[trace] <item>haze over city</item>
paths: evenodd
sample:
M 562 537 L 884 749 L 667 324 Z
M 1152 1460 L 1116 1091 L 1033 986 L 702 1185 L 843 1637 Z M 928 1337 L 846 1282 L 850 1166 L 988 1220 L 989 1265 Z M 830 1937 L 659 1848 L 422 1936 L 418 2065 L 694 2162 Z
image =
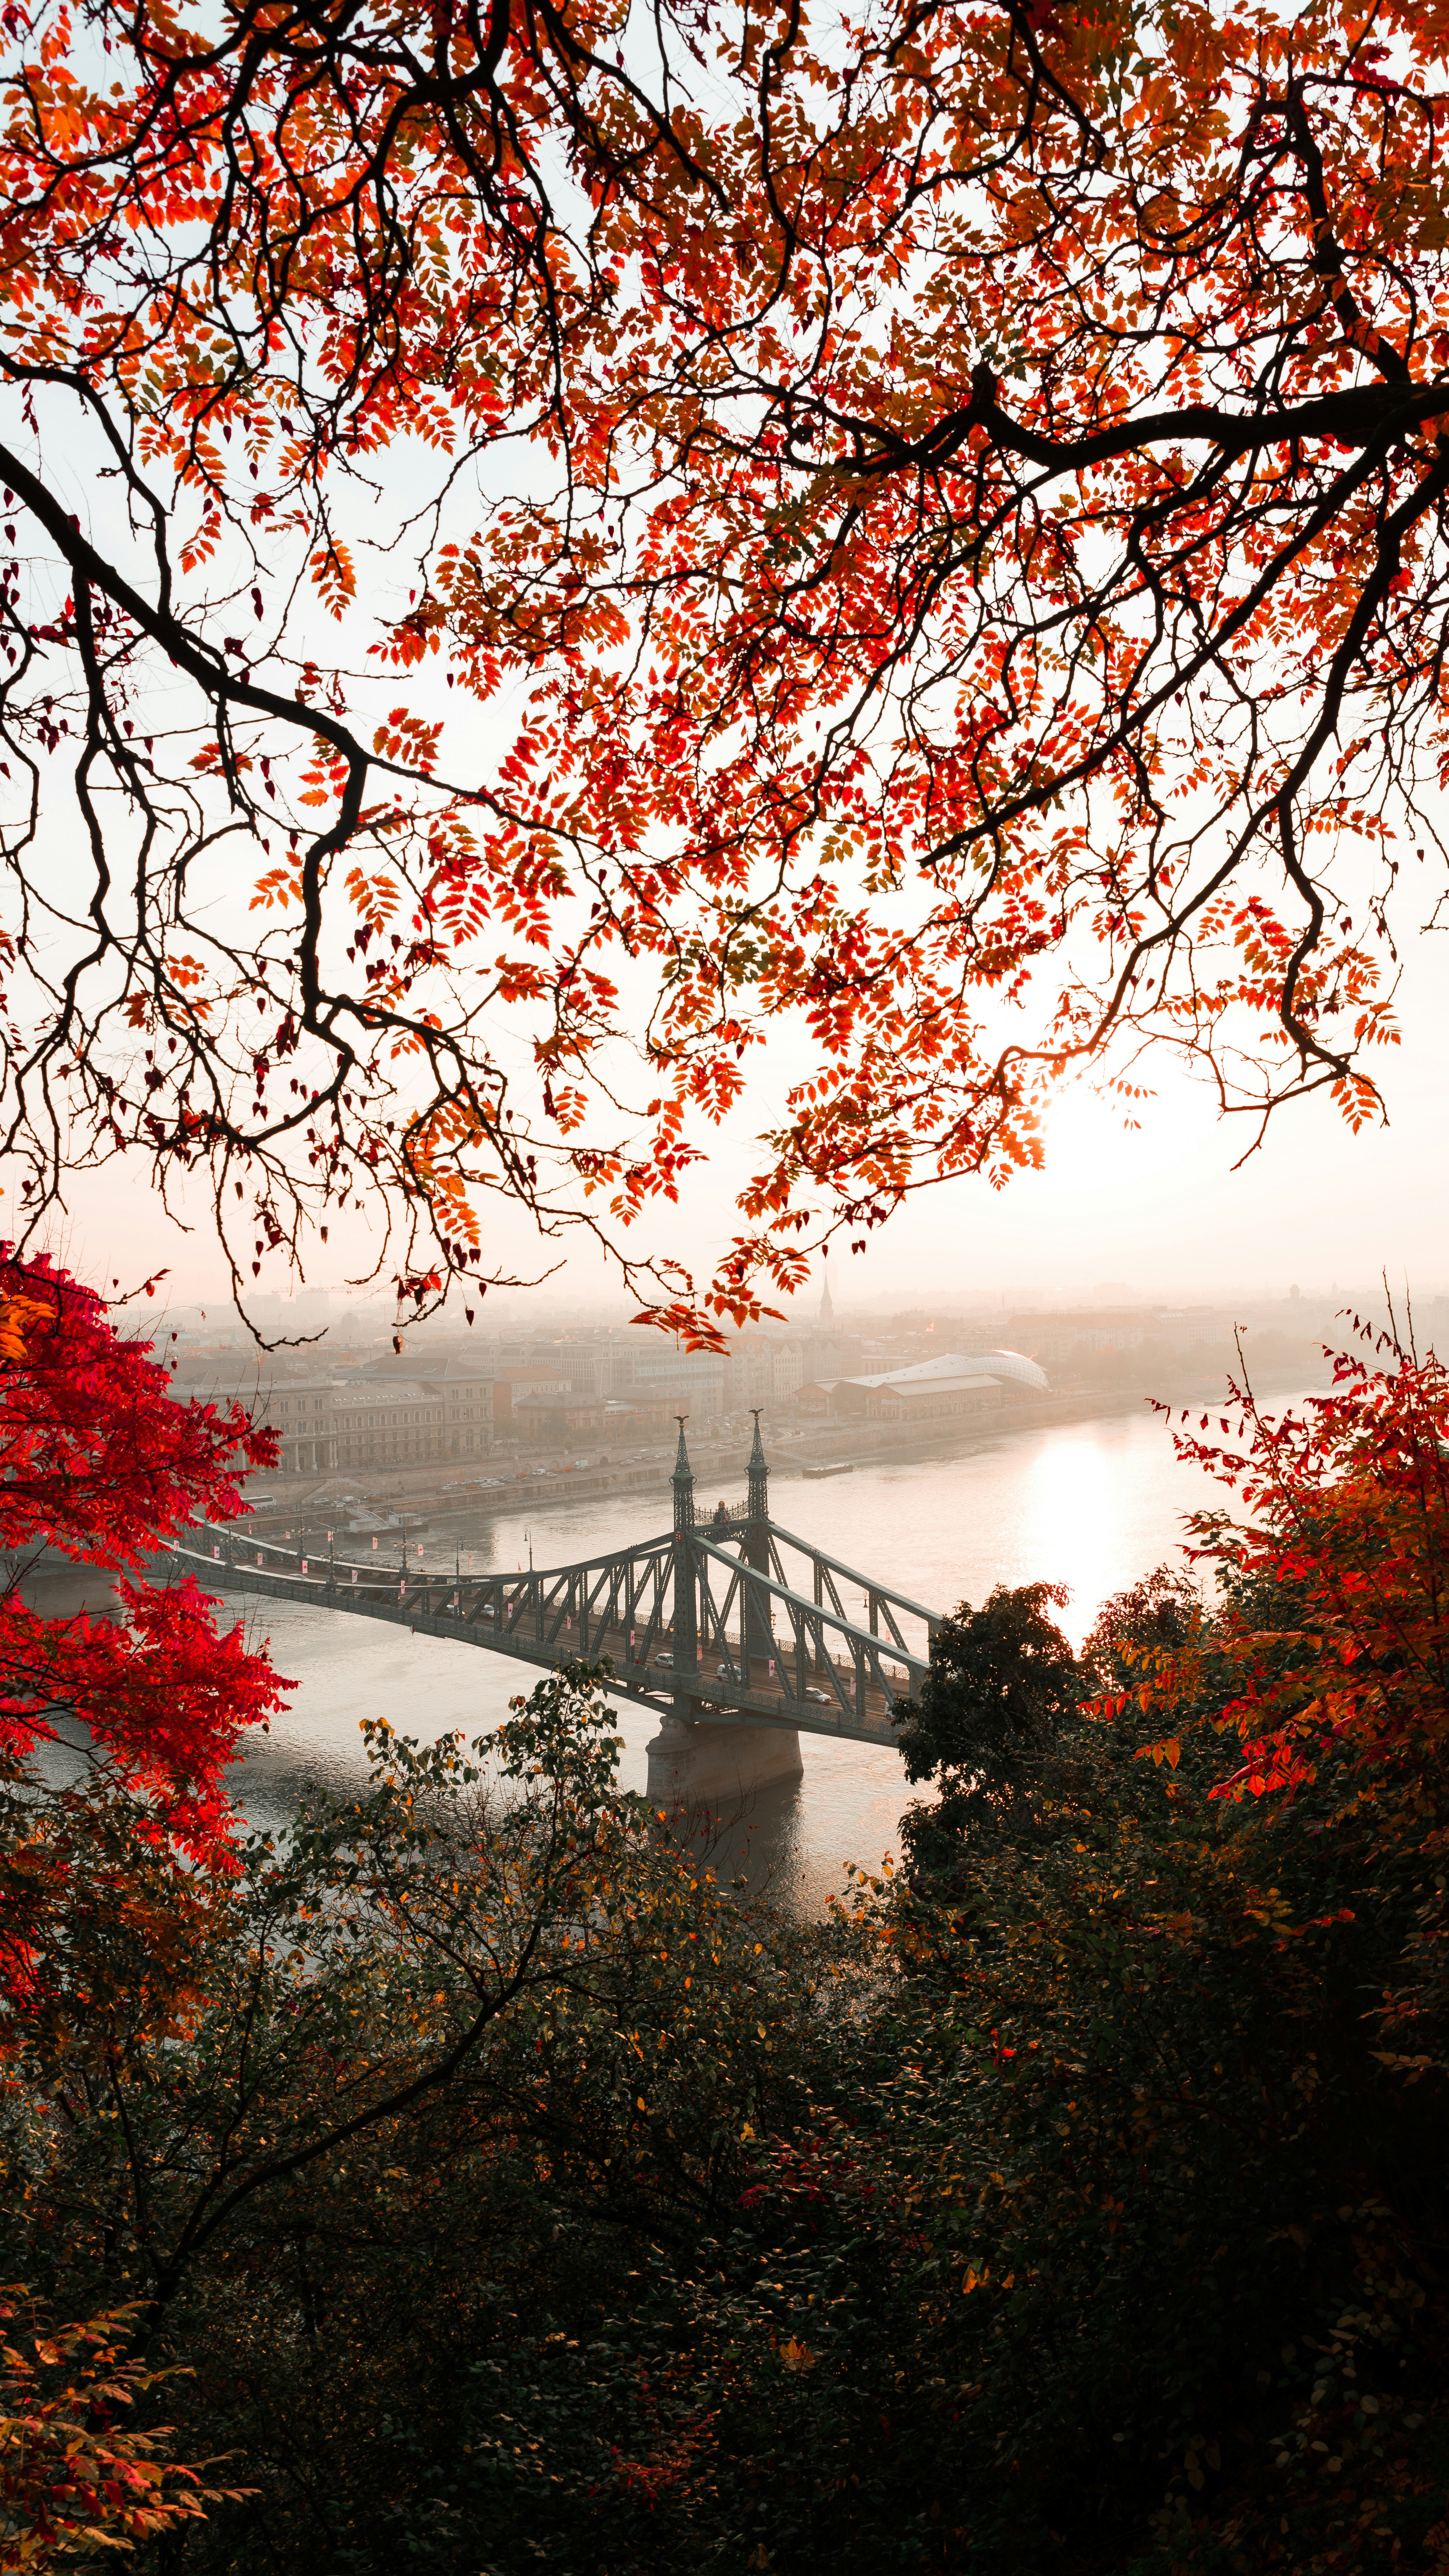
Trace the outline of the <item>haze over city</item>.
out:
M 813 1306 L 826 1268 L 842 1305 L 938 1299 L 1079 1299 L 1103 1282 L 1142 1300 L 1284 1294 L 1293 1281 L 1316 1293 L 1372 1287 L 1386 1270 L 1392 1285 L 1426 1292 L 1449 1282 L 1449 1196 L 1444 1187 L 1449 1118 L 1449 946 L 1434 934 L 1409 956 L 1402 989 L 1403 1043 L 1375 1060 L 1389 1119 L 1351 1134 L 1325 1094 L 1275 1113 L 1258 1148 L 1235 1170 L 1254 1137 L 1246 1119 L 1221 1120 L 1207 1091 L 1163 1058 L 1148 1067 L 1157 1095 L 1131 1105 L 1132 1128 L 1122 1105 L 1082 1087 L 1063 1096 L 1044 1126 L 1045 1169 L 1018 1173 L 1001 1192 L 968 1175 L 919 1194 L 853 1257 L 840 1240 L 813 1268 L 800 1302 Z M 99 1286 L 107 1269 L 129 1288 L 164 1263 L 172 1299 L 218 1303 L 229 1296 L 200 1203 L 194 1234 L 168 1223 L 159 1202 L 121 1162 L 68 1187 L 69 1222 L 56 1230 L 70 1260 Z M 576 1238 L 542 1243 L 514 1208 L 489 1208 L 492 1259 L 539 1283 L 527 1291 L 529 1311 L 625 1317 L 637 1307 L 595 1250 Z M 747 1119 L 722 1138 L 707 1138 L 711 1161 L 685 1181 L 679 1207 L 646 1214 L 631 1248 L 669 1251 L 705 1274 L 735 1225 L 731 1197 L 749 1168 Z M 332 1242 L 305 1247 L 305 1278 L 342 1296 L 387 1294 L 388 1268 L 373 1290 L 348 1291 L 348 1274 L 369 1260 L 369 1238 L 334 1228 Z M 774 1069 L 768 1058 L 748 1097 L 757 1124 L 768 1116 Z M 488 1318 L 520 1316 L 517 1291 L 498 1290 Z M 268 1257 L 258 1286 L 286 1292 L 280 1259 Z
M 1143 1300 L 1283 1294 L 1294 1281 L 1313 1293 L 1369 1289 L 1386 1270 L 1392 1285 L 1426 1293 L 1449 1282 L 1449 1194 L 1444 1187 L 1449 1128 L 1449 943 L 1435 931 L 1408 948 L 1399 998 L 1403 1042 L 1374 1056 L 1389 1119 L 1350 1133 L 1325 1092 L 1275 1113 L 1257 1147 L 1247 1118 L 1220 1118 L 1208 1090 L 1159 1053 L 1140 1069 L 1153 1094 L 1125 1106 L 1082 1085 L 1061 1095 L 1044 1125 L 1045 1169 L 1017 1173 L 1000 1192 L 967 1175 L 914 1196 L 854 1257 L 838 1239 L 827 1260 L 834 1294 L 842 1305 L 939 1299 L 1080 1299 L 1102 1281 Z M 116 1276 L 127 1290 L 164 1265 L 169 1299 L 218 1307 L 228 1296 L 202 1194 L 172 1190 L 193 1231 L 170 1221 L 133 1157 L 72 1179 L 50 1239 L 79 1273 L 105 1289 Z M 756 1061 L 744 1105 L 719 1136 L 704 1132 L 710 1160 L 682 1181 L 680 1205 L 647 1211 L 628 1247 L 680 1256 L 704 1276 L 737 1225 L 732 1198 L 752 1167 L 751 1137 L 768 1119 L 798 1060 L 786 1031 L 776 1052 Z M 626 1318 L 637 1306 L 593 1247 L 577 1235 L 542 1242 L 516 1207 L 498 1199 L 485 1204 L 485 1258 L 527 1280 L 529 1312 Z M 347 1297 L 347 1279 L 376 1256 L 359 1220 L 334 1220 L 328 1245 L 303 1237 L 305 1280 Z M 267 1255 L 257 1287 L 285 1294 L 288 1283 L 280 1255 Z M 514 1290 L 498 1290 L 488 1320 L 521 1314 Z M 826 1266 L 817 1259 L 801 1300 L 812 1307 Z M 369 1297 L 388 1294 L 387 1263 Z

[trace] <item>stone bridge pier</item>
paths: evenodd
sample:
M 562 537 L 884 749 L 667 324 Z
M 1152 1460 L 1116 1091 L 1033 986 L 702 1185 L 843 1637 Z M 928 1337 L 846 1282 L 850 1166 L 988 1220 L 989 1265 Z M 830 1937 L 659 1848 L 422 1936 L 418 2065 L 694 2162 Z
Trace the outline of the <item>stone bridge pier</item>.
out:
M 681 1420 L 671 1529 L 575 1564 L 494 1574 L 399 1565 L 308 1557 L 231 1525 L 198 1524 L 193 1539 L 168 1551 L 177 1571 L 244 1592 L 390 1622 L 418 1634 L 465 1643 L 546 1670 L 607 1662 L 617 1697 L 652 1709 L 660 1725 L 648 1749 L 648 1793 L 658 1805 L 736 1813 L 759 1787 L 781 1787 L 802 1775 L 801 1737 L 808 1732 L 894 1750 L 899 1705 L 925 1682 L 939 1614 L 773 1522 L 758 1415 L 748 1464 L 748 1498 L 698 1511 Z
M 657 1806 L 704 1805 L 728 1810 L 744 1804 L 756 1788 L 801 1778 L 803 1766 L 798 1730 L 791 1727 L 694 1718 L 687 1713 L 698 1704 L 680 1695 L 671 1714 L 648 1745 L 648 1796 Z

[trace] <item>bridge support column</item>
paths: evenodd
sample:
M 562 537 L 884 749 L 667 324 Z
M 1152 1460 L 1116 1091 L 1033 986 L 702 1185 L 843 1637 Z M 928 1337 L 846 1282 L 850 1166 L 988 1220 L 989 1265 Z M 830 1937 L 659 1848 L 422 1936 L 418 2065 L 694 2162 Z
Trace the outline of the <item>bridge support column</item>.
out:
M 648 1745 L 647 1795 L 654 1804 L 669 1807 L 699 1803 L 733 1809 L 759 1788 L 801 1778 L 803 1766 L 798 1732 L 793 1728 L 693 1718 L 689 1713 L 698 1704 L 682 1696 L 676 1697 L 675 1708 Z

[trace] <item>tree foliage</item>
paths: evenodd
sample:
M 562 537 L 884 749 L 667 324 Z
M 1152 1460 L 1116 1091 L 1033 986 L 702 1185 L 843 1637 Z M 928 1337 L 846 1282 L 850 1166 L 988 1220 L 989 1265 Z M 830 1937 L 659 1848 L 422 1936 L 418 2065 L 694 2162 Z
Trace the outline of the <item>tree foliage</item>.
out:
M 1246 1390 L 1235 1389 L 1238 1447 L 1190 1433 L 1177 1439 L 1181 1453 L 1241 1490 L 1249 1520 L 1203 1513 L 1195 1523 L 1201 1554 L 1219 1565 L 1227 1591 L 1225 1612 L 1201 1644 L 1212 1654 L 1223 1729 L 1235 1728 L 1243 1740 L 1243 1761 L 1224 1785 L 1225 1794 L 1258 1796 L 1314 1781 L 1326 1763 L 1343 1770 L 1354 1797 L 1425 1799 L 1438 1770 L 1446 1712 L 1446 1604 L 1449 1600 L 1449 1377 L 1433 1353 L 1422 1361 L 1395 1337 L 1360 1331 L 1370 1355 L 1343 1354 L 1335 1364 L 1335 1391 L 1280 1419 L 1265 1415 Z M 1199 1658 L 1165 1654 L 1152 1681 L 1159 1706 L 1181 1694 L 1190 1706 L 1203 1687 Z
M 1080 2576 L 1221 2576 L 1225 2566 L 1376 2576 L 1431 2558 L 1449 2511 L 1449 2313 L 1444 2296 L 1443 1698 L 1437 1680 L 1446 1388 L 1437 1368 L 1391 1350 L 1345 1361 L 1334 1395 L 1284 1423 L 1253 1413 L 1219 1457 L 1244 1517 L 1205 1516 L 1196 1543 L 1223 1578 L 1212 1595 L 1161 1568 L 1106 1607 L 1082 1657 L 1070 1655 L 1047 1583 L 958 1615 L 914 1716 L 913 1768 L 944 1787 L 906 1872 L 852 1879 L 826 1922 L 804 1923 L 712 1870 L 646 1801 L 620 1794 L 604 1672 L 552 1675 L 491 1739 L 421 1748 L 379 1726 L 361 1794 L 312 1797 L 286 1833 L 179 1855 L 148 1792 L 109 1767 L 49 1782 L 16 1751 L 0 1816 L 8 1921 L 36 1851 L 48 1910 L 0 2023 L 3 2270 L 56 2317 L 135 2315 L 134 2369 L 160 2372 L 181 2458 L 227 2456 L 230 2487 L 186 2537 L 199 2576 L 303 2570 L 509 2576 L 542 2566 L 635 2576 L 690 2563 L 807 2576 L 825 2563 L 1002 2576 L 1053 2565 Z M 142 2458 L 163 2398 L 136 2383 Z
M 1202 1069 L 1254 1138 L 1277 1102 L 1323 1087 L 1353 1125 L 1375 1114 L 1374 1052 L 1392 1038 L 1394 883 L 1420 920 L 1440 902 L 1446 370 L 1445 24 L 1435 7 L 1244 9 L 872 1 L 812 27 L 798 9 L 517 9 L 229 14 L 43 0 L 7 14 L 0 203 L 8 278 L 4 738 L 13 1020 L 4 1039 L 5 1128 L 40 1223 L 68 1159 L 138 1154 L 168 1189 L 209 1187 L 238 1289 L 363 1206 L 400 1224 L 389 1257 L 405 1294 L 491 1275 L 490 1193 L 600 1234 L 664 1320 L 706 1335 L 799 1279 L 811 1239 L 865 1233 L 927 1180 L 1036 1161 L 1042 1100 L 1072 1067 L 1100 1066 L 1131 1106 L 1141 1046 L 1161 1039 Z M 632 1251 L 631 1225 L 673 1195 L 782 1020 L 807 1046 L 710 1281 Z M 83 854 L 52 860 L 56 765 L 70 771 Z
M 806 2108 L 817 2018 L 828 2027 L 831 1941 L 717 1886 L 706 1862 L 612 1778 L 618 1743 L 592 1674 L 547 1678 L 486 1745 L 421 1749 L 378 1729 L 368 1794 L 342 1807 L 319 1798 L 279 1843 L 252 1842 L 241 1870 L 204 1870 L 205 1941 L 138 1980 L 126 1921 L 77 1922 L 81 1957 L 108 1946 L 114 1973 L 92 1979 L 62 2028 L 29 2017 L 11 2033 L 2 2126 L 8 2227 L 48 2294 L 120 2283 L 140 2306 L 147 2358 L 184 2358 L 197 2374 L 181 2395 L 187 2427 L 238 2456 L 258 2496 L 217 2531 L 222 2564 L 472 2564 L 484 2545 L 507 2565 L 533 2563 L 540 2545 L 647 2551 L 657 2505 L 674 2535 L 703 2524 L 676 2509 L 674 2469 L 710 2439 L 694 2375 L 708 2351 L 727 2381 L 750 2373 L 730 2349 L 739 2325 L 710 2277 L 722 2260 L 750 2317 L 739 2213 L 751 2141 Z
M 1084 1649 L 1083 1660 L 1101 1679 L 1118 1682 L 1130 1676 L 1134 1662 L 1183 1644 L 1195 1633 L 1203 1609 L 1197 1587 L 1188 1571 L 1165 1562 L 1130 1586 L 1103 1601 Z
M 964 1601 L 932 1638 L 928 1672 L 918 1702 L 898 1702 L 894 1718 L 907 1779 L 937 1781 L 938 1795 L 930 1806 L 913 1808 L 906 1827 L 908 1845 L 918 1859 L 928 1847 L 938 1851 L 978 1823 L 1008 1815 L 1019 1831 L 1040 1796 L 1047 1764 L 1090 1683 L 1065 1637 L 1049 1614 L 1069 1599 L 1061 1585 L 1040 1582 L 1020 1587 L 997 1586 L 979 1611 Z
M 1417 1840 L 1321 1781 L 1293 1801 L 1215 1799 L 1223 1746 L 1210 1697 L 1173 1766 L 1143 1758 L 1154 1740 L 1138 1698 L 1063 1722 L 1051 1795 L 972 1823 L 948 1883 L 877 1881 L 818 1928 L 727 1888 L 608 1780 L 607 1718 L 585 1676 L 543 1685 L 483 1765 L 376 1738 L 374 1790 L 350 1808 L 316 1804 L 294 1833 L 217 1881 L 198 1990 L 139 2010 L 119 1975 L 59 2049 L 30 2024 L 11 2048 L 1 2128 L 11 2237 L 48 2299 L 144 2297 L 147 2366 L 185 2360 L 165 2399 L 192 2454 L 226 2448 L 252 2497 L 191 2534 L 199 2568 L 517 2570 L 549 2564 L 641 2576 L 692 2555 L 726 2570 L 869 2558 L 888 2568 L 1215 2570 L 1237 2549 L 1271 2569 L 1351 2526 L 1355 2576 L 1402 2564 L 1449 2508 L 1437 2201 L 1441 2112 L 1435 2066 L 1406 2081 L 1379 2001 L 1412 1951 L 1425 1876 Z M 483 1928 L 512 1916 L 497 2009 L 473 2032 Z M 513 1767 L 523 1806 L 496 1802 L 494 1752 Z
M 125 2310 L 71 2325 L 54 2325 L 20 2291 L 0 2291 L 0 2408 L 0 2505 L 4 2514 L 0 2562 L 6 2576 L 40 2576 L 103 2548 L 129 2550 L 205 2516 L 205 2505 L 243 2502 L 241 2490 L 203 2487 L 199 2474 L 164 2457 L 164 2434 L 131 2430 L 125 2416 L 161 2379 L 126 2353 L 135 2315 Z
M 240 1628 L 218 1633 L 211 1604 L 191 1579 L 157 1578 L 156 1559 L 194 1518 L 229 1520 L 242 1509 L 238 1478 L 275 1458 L 275 1434 L 254 1428 L 243 1407 L 174 1402 L 168 1374 L 142 1345 L 121 1339 L 97 1295 L 41 1257 L 0 1261 L 0 1434 L 7 1470 L 0 1488 L 0 1544 L 7 1572 L 0 1608 L 0 1748 L 10 1769 L 40 1741 L 84 1744 L 121 1792 L 149 1800 L 158 1832 L 195 1849 L 229 1834 L 231 1813 L 222 1778 L 244 1728 L 268 1721 L 284 1690 L 264 1655 L 248 1652 Z M 117 1616 L 46 1617 L 22 1598 L 20 1579 L 43 1547 L 116 1573 Z M 60 1847 L 37 1838 L 13 1869 L 14 1840 L 7 1847 L 12 1970 L 30 1943 L 29 1923 Z

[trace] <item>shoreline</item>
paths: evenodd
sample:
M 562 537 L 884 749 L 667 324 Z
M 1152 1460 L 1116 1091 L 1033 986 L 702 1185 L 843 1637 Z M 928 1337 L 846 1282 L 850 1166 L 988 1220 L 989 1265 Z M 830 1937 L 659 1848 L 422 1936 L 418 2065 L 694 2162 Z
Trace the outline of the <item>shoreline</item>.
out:
M 259 1531 L 287 1524 L 313 1530 L 350 1508 L 424 1518 L 430 1527 L 513 1513 L 530 1501 L 580 1502 L 627 1494 L 657 1494 L 662 1511 L 669 1507 L 672 1451 L 667 1445 L 649 1457 L 589 1469 L 531 1468 L 498 1461 L 497 1477 L 458 1489 L 456 1479 L 440 1480 L 436 1464 L 267 1482 L 275 1497 L 254 1513 Z M 860 1424 L 776 1429 L 769 1437 L 771 1482 L 804 1482 L 805 1467 L 851 1469 L 972 1454 L 1021 1432 L 1136 1415 L 1155 1400 L 1151 1393 L 1136 1389 L 1078 1386 L 1040 1396 L 1011 1395 L 991 1418 L 919 1426 L 909 1431 Z M 703 1436 L 691 1459 L 702 1503 L 717 1490 L 728 1497 L 745 1476 L 743 1434 Z M 1227 1400 L 1220 1380 L 1214 1385 L 1180 1386 L 1155 1398 L 1171 1410 L 1219 1407 Z M 1258 1391 L 1261 1400 L 1302 1395 L 1302 1371 L 1285 1372 L 1281 1389 L 1265 1383 Z M 391 1543 L 402 1532 L 391 1530 L 377 1534 Z

